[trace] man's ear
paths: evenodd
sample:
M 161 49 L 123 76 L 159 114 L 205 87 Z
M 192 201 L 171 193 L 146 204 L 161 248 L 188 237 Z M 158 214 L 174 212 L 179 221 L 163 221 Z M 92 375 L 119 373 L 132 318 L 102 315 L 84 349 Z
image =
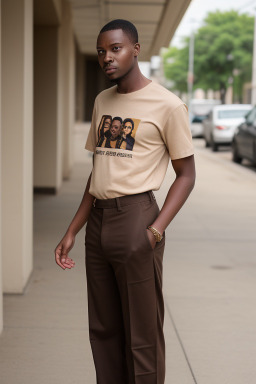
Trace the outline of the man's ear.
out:
M 137 42 L 134 46 L 134 56 L 137 57 L 139 55 L 140 51 L 140 44 L 138 43 Z

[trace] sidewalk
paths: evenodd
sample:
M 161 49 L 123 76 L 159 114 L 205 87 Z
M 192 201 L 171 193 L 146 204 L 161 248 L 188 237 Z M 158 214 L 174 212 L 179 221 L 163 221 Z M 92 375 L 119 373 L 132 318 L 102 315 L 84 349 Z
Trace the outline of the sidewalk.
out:
M 186 205 L 168 228 L 164 264 L 164 276 L 166 355 L 167 369 L 166 384 L 253 384 L 256 380 L 256 331 L 255 283 L 256 273 L 255 248 L 255 230 L 256 208 L 255 200 L 256 178 L 234 165 L 226 165 L 225 160 L 217 161 L 198 145 L 196 158 L 197 166 L 197 185 Z M 85 270 L 84 265 L 84 230 L 78 235 L 72 256 L 77 264 L 73 270 L 62 270 L 55 264 L 53 251 L 78 206 L 90 171 L 91 157 L 82 147 L 84 143 L 84 126 L 76 128 L 75 146 L 76 162 L 70 181 L 65 181 L 58 196 L 35 196 L 34 270 L 24 295 L 4 295 L 4 330 L 0 338 L 0 384 L 96 384 L 95 376 L 88 336 Z M 170 168 L 160 192 L 155 193 L 160 206 L 175 175 Z

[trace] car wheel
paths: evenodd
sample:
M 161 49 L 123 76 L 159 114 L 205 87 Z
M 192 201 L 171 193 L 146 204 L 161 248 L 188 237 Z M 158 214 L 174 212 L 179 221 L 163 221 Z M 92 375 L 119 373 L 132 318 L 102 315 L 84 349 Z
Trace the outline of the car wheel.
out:
M 255 167 L 256 167 L 256 144 L 254 141 L 253 159 L 253 162 L 252 162 Z
M 213 152 L 217 152 L 218 150 L 218 144 L 214 142 L 213 136 L 212 138 L 211 136 L 211 147 Z
M 239 154 L 236 142 L 233 142 L 232 145 L 232 158 L 233 162 L 240 164 L 242 161 L 242 159 L 240 155 Z

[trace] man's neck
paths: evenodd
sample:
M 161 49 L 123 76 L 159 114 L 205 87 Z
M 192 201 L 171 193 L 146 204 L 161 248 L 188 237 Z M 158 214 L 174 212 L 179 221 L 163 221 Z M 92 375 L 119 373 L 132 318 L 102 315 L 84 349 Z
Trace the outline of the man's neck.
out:
M 143 88 L 151 82 L 151 80 L 150 80 L 143 75 L 142 74 L 137 64 L 127 75 L 117 81 L 117 91 L 118 93 L 122 93 L 124 94 L 133 92 L 139 90 Z

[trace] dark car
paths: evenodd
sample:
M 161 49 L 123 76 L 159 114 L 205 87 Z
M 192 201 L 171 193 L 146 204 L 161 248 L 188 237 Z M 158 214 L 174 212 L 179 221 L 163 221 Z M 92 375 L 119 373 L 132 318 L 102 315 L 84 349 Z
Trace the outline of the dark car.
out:
M 235 133 L 232 143 L 232 157 L 233 161 L 237 163 L 241 163 L 243 159 L 247 159 L 256 165 L 256 106 L 246 115 L 245 122 L 239 125 Z

